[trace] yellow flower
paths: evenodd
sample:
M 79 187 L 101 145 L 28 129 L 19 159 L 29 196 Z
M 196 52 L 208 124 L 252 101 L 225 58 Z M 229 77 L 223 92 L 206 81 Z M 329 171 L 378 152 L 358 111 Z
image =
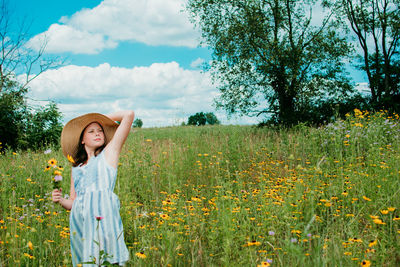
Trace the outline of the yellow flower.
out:
M 72 156 L 68 155 L 67 156 L 68 161 L 74 164 L 75 162 Z
M 361 266 L 369 267 L 371 264 L 372 263 L 368 260 L 364 260 L 361 262 Z
M 33 244 L 29 241 L 27 245 L 28 245 L 29 249 L 33 250 Z
M 375 246 L 376 244 L 377 246 L 377 240 L 374 240 L 370 241 L 368 246 L 371 247 Z
M 256 241 L 252 240 L 254 241 L 248 242 L 247 243 L 245 246 L 259 246 L 262 244 L 260 242 Z
M 381 210 L 380 212 L 384 215 L 388 214 L 389 210 Z
M 54 171 L 54 175 L 62 175 L 62 173 L 60 171 L 56 170 Z
M 135 255 L 140 258 L 143 259 L 145 259 L 147 256 L 142 252 L 137 252 Z
M 160 217 L 165 220 L 168 220 L 169 219 L 169 215 L 167 214 L 161 214 Z
M 385 223 L 380 219 L 374 219 L 373 222 L 376 224 L 383 225 L 387 224 Z
M 397 208 L 393 207 L 388 207 L 387 210 L 391 212 L 392 212 Z
M 371 201 L 371 199 L 365 196 L 363 196 L 363 199 L 367 201 Z
M 270 266 L 270 263 L 265 261 L 266 262 L 260 262 L 262 263 L 256 266 L 259 267 L 268 266 L 266 267 Z
M 56 159 L 53 158 L 49 160 L 48 163 L 50 166 L 55 166 L 57 163 Z

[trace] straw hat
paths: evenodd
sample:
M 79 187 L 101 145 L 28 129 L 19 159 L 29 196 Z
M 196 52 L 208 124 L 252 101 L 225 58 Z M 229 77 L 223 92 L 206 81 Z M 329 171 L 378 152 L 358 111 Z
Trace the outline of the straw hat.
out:
M 69 121 L 64 127 L 61 134 L 61 145 L 64 156 L 68 157 L 68 155 L 75 159 L 76 154 L 78 150 L 80 136 L 85 127 L 94 122 L 99 123 L 103 128 L 107 143 L 111 140 L 115 132 L 119 125 L 107 116 L 97 113 L 89 113 L 84 115 L 77 117 Z

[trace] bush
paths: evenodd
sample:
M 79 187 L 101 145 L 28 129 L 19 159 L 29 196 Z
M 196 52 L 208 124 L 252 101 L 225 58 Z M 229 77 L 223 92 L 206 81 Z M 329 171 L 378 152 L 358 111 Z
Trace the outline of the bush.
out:
M 134 120 L 132 127 L 134 127 L 141 128 L 143 125 L 143 121 L 140 119 L 138 118 Z
M 211 125 L 220 124 L 220 122 L 217 118 L 214 113 L 211 112 L 207 113 L 200 112 L 193 115 L 191 115 L 188 119 L 188 125 L 194 125 L 199 126 L 208 124 Z

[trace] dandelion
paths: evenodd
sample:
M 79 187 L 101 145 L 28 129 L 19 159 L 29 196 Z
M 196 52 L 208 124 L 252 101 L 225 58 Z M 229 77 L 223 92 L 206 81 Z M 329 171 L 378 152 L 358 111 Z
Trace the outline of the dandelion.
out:
M 135 255 L 139 258 L 144 259 L 147 257 L 143 252 L 137 252 Z

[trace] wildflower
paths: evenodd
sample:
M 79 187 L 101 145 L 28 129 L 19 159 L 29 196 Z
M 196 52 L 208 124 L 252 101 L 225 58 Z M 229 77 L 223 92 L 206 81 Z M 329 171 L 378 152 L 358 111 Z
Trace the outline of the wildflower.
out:
M 377 240 L 374 240 L 370 241 L 368 246 L 371 247 L 375 246 L 376 244 L 377 246 Z
M 293 243 L 297 243 L 297 239 L 295 238 L 291 238 L 290 242 Z
M 366 249 L 366 251 L 364 252 L 369 253 L 374 253 L 377 251 L 374 249 Z
M 142 252 L 137 252 L 135 255 L 140 258 L 143 259 L 145 259 L 147 256 Z
M 53 151 L 50 149 L 48 149 L 44 151 L 44 154 L 49 154 Z
M 371 201 L 371 199 L 365 196 L 363 196 L 363 199 L 367 201 Z
M 102 216 L 97 216 L 95 217 L 97 221 L 100 221 L 105 218 Z
M 57 163 L 56 159 L 53 158 L 49 160 L 48 163 L 49 165 L 53 167 L 57 165 Z
M 373 222 L 376 224 L 383 225 L 387 224 L 385 223 L 380 219 L 374 219 Z
M 27 253 L 24 253 L 24 257 L 25 256 L 31 259 L 35 259 L 35 257 L 34 256 Z
M 400 220 L 400 218 L 398 215 L 396 216 L 395 217 L 394 219 L 393 217 L 393 221 L 397 221 Z
M 384 215 L 388 214 L 389 210 L 381 210 L 380 212 Z
M 169 215 L 167 214 L 160 214 L 160 217 L 165 220 L 168 220 L 169 219 Z
M 30 250 L 33 250 L 33 245 L 31 241 L 29 241 L 28 244 L 27 244 Z
M 53 179 L 53 189 L 57 189 L 60 188 L 60 184 L 62 180 L 61 172 L 60 174 L 57 174 Z
M 275 232 L 274 231 L 270 231 L 267 233 L 271 236 L 275 235 Z
M 369 267 L 371 264 L 372 263 L 368 260 L 364 260 L 361 262 L 361 266 Z
M 257 265 L 257 267 L 268 266 L 270 266 L 270 263 L 266 261 L 265 262 L 261 262 L 261 264 Z
M 246 242 L 248 243 L 244 246 L 259 246 L 262 244 L 259 242 L 254 240 L 250 242 Z
M 392 212 L 397 208 L 393 207 L 388 207 L 387 210 L 391 212 Z
M 68 155 L 67 156 L 68 161 L 74 164 L 75 162 L 72 156 Z

